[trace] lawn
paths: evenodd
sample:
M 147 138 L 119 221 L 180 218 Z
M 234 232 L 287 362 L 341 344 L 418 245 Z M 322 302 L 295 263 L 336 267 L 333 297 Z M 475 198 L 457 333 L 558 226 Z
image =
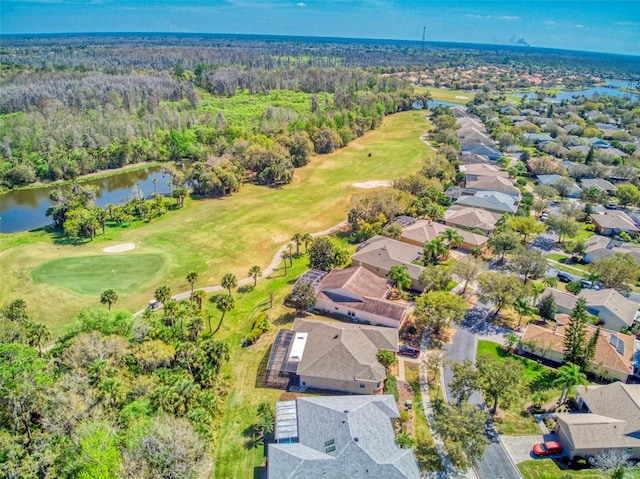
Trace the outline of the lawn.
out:
M 501 345 L 492 342 L 480 340 L 478 344 L 478 356 L 490 356 L 500 361 L 504 361 L 508 356 L 520 362 L 525 366 L 524 377 L 527 382 L 524 397 L 509 408 L 503 411 L 496 419 L 496 426 L 501 434 L 512 435 L 528 435 L 540 433 L 540 428 L 529 413 L 525 409 L 525 405 L 531 402 L 534 392 L 548 390 L 549 400 L 560 395 L 560 390 L 551 385 L 556 377 L 556 372 L 552 369 L 520 356 L 511 354 L 503 349 Z
M 417 364 L 405 363 L 405 376 L 407 381 L 411 386 L 414 392 L 415 414 L 413 422 L 413 436 L 418 445 L 414 448 L 421 471 L 438 471 L 444 469 L 436 448 L 422 408 L 419 405 L 422 401 L 420 386 L 419 371 L 419 367 Z
M 242 186 L 241 191 L 229 197 L 206 200 L 188 200 L 182 210 L 165 215 L 150 223 L 130 228 L 109 228 L 106 237 L 98 235 L 95 241 L 81 245 L 56 244 L 53 237 L 42 231 L 0 235 L 0 270 L 4 273 L 0 288 L 0 305 L 19 297 L 26 301 L 33 319 L 46 323 L 57 336 L 64 325 L 83 307 L 99 305 L 99 296 L 81 295 L 63 286 L 33 281 L 32 270 L 55 259 L 101 255 L 105 246 L 123 242 L 132 242 L 137 245 L 136 254 L 163 254 L 165 259 L 161 272 L 136 289 L 116 290 L 120 297 L 118 306 L 134 310 L 144 307 L 159 285 L 167 284 L 176 292 L 189 290 L 186 274 L 193 270 L 201 274 L 197 286 L 218 284 L 225 273 L 230 272 L 243 279 L 252 265 L 267 266 L 276 250 L 296 232 L 313 232 L 323 230 L 346 219 L 352 195 L 366 192 L 353 186 L 354 181 L 387 180 L 418 171 L 424 158 L 433 153 L 419 138 L 430 127 L 422 112 L 412 111 L 386 117 L 380 128 L 365 135 L 333 154 L 313 157 L 309 165 L 296 170 L 293 182 L 281 188 L 272 188 L 250 184 Z
M 63 258 L 44 263 L 33 269 L 32 274 L 35 283 L 47 283 L 51 285 L 63 287 L 79 294 L 99 296 L 101 292 L 110 288 L 119 291 L 126 291 L 139 289 L 162 270 L 165 261 L 161 254 L 112 254 L 96 256 L 83 256 Z
M 561 469 L 558 466 L 552 459 L 539 459 L 535 460 L 531 460 L 520 463 L 518 466 L 525 479 L 562 479 L 566 478 L 577 479 L 608 479 L 610 475 L 594 469 L 587 469 L 578 471 Z M 624 477 L 627 479 L 640 479 L 640 470 L 637 468 L 627 470 Z
M 419 93 L 429 92 L 434 100 L 442 101 L 461 104 L 466 104 L 475 97 L 474 93 L 466 91 L 444 89 L 433 87 L 414 86 L 414 90 Z

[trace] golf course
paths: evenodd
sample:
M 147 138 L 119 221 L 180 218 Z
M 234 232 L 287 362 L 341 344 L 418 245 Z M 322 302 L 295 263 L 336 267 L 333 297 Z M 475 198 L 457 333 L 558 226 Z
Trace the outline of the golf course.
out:
M 366 191 L 355 187 L 352 183 L 379 180 L 390 180 L 417 171 L 425 157 L 434 153 L 419 139 L 430 127 L 423 111 L 411 111 L 386 117 L 381 127 L 368 133 L 332 154 L 313 157 L 307 166 L 297 169 L 292 184 L 277 188 L 247 184 L 233 196 L 214 199 L 187 201 L 183 207 L 147 224 L 108 229 L 105 235 L 98 234 L 94 241 L 80 245 L 66 244 L 44 230 L 4 235 L 0 235 L 0 271 L 4 272 L 0 286 L 0 305 L 20 297 L 26 301 L 32 318 L 49 326 L 56 337 L 67 322 L 83 307 L 100 305 L 100 293 L 110 287 L 119 295 L 117 306 L 137 311 L 145 306 L 159 285 L 168 284 L 174 293 L 190 289 L 185 275 L 193 270 L 200 274 L 196 287 L 218 284 L 225 273 L 233 273 L 239 278 L 245 278 L 251 265 L 266 267 L 279 247 L 291 239 L 293 232 L 310 233 L 324 229 L 345 220 L 352 195 Z M 108 253 L 103 249 L 123 243 L 132 243 L 136 248 L 124 252 Z

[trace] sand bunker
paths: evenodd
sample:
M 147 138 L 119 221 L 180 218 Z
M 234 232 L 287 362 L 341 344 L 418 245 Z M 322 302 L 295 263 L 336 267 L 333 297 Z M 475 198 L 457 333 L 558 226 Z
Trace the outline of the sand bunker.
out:
M 103 249 L 103 252 L 108 253 L 117 253 L 129 251 L 135 249 L 136 247 L 134 243 L 121 243 L 123 244 L 119 244 L 107 247 Z
M 375 180 L 377 181 L 373 181 L 361 182 L 353 183 L 353 186 L 357 188 L 362 188 L 367 189 L 379 187 L 389 187 L 393 184 L 389 181 L 379 181 Z
M 455 99 L 469 99 L 469 97 L 463 96 L 455 96 Z

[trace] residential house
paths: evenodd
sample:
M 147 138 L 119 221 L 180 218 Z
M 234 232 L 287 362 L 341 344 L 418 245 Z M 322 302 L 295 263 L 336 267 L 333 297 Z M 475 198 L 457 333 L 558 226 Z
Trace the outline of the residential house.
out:
M 594 187 L 608 194 L 609 195 L 613 195 L 616 187 L 610 182 L 604 179 L 600 178 L 596 178 L 590 179 L 584 178 L 580 180 L 582 188 L 585 189 Z
M 589 371 L 605 379 L 626 381 L 637 372 L 634 368 L 634 356 L 637 349 L 635 337 L 602 329 L 596 346 L 594 357 L 589 366 Z M 565 317 L 565 323 L 557 323 L 552 329 L 532 324 L 527 325 L 523 334 L 520 345 L 521 350 L 531 355 L 549 360 L 559 364 L 563 363 L 564 346 L 563 345 L 568 317 Z M 590 340 L 597 331 L 597 327 L 587 324 L 585 337 L 586 341 Z
M 550 135 L 546 134 L 534 133 L 525 133 L 524 135 L 523 133 L 523 138 L 532 142 L 535 144 L 542 144 L 546 143 L 554 141 L 553 140 L 553 139 Z
M 605 324 L 607 328 L 616 331 L 625 330 L 633 325 L 638 309 L 638 303 L 631 301 L 615 290 L 611 288 L 598 290 L 588 289 L 583 289 L 578 296 L 578 298 L 584 298 L 587 303 L 587 309 L 589 313 L 595 315 Z
M 446 211 L 444 219 L 445 225 L 462 228 L 471 228 L 480 230 L 488 235 L 494 230 L 501 215 L 485 210 L 478 208 L 464 206 L 454 205 Z
M 460 161 L 465 164 L 490 164 L 490 159 L 486 156 L 469 153 L 465 154 L 464 151 L 460 156 Z
M 547 287 L 543 292 L 541 296 L 542 297 L 549 295 L 553 296 L 556 304 L 558 314 L 564 314 L 569 315 L 575 306 L 578 298 L 574 295 L 557 289 Z
M 288 386 L 296 385 L 304 389 L 316 389 L 337 391 L 353 394 L 372 394 L 382 392 L 386 373 L 385 367 L 378 362 L 377 354 L 380 349 L 398 352 L 398 334 L 397 329 L 320 320 L 311 320 L 296 318 L 291 330 L 285 329 L 279 331 L 271 351 L 267 368 L 267 384 L 271 377 L 284 376 L 288 377 Z
M 512 179 L 499 176 L 481 176 L 473 177 L 473 176 L 466 179 L 465 184 L 465 189 L 473 191 L 495 191 L 515 197 L 519 200 L 521 196 L 520 190 Z
M 389 479 L 419 479 L 421 475 L 413 450 L 400 448 L 396 440 L 394 422 L 400 415 L 394 396 L 389 395 L 362 396 L 300 397 L 292 401 L 276 402 L 274 437 L 276 442 L 268 445 L 267 479 L 323 479 L 340 477 L 354 479 L 384 478 Z
M 419 281 L 419 277 L 424 269 L 422 265 L 423 259 L 423 248 L 415 245 L 403 242 L 382 236 L 375 236 L 359 246 L 356 252 L 352 257 L 352 266 L 362 266 L 374 274 L 382 278 L 389 278 L 389 273 L 392 267 L 396 265 L 402 265 L 406 267 L 408 274 L 411 279 L 411 289 L 422 291 L 423 289 Z
M 316 302 L 315 309 L 345 316 L 356 322 L 367 322 L 371 324 L 399 329 L 409 314 L 409 306 L 404 303 L 387 299 L 391 288 L 390 282 L 361 266 L 357 266 L 344 269 L 334 269 L 328 273 L 315 270 L 310 270 L 299 278 L 297 282 L 311 282 L 316 292 Z
M 462 147 L 461 151 L 462 155 L 476 155 L 485 156 L 489 158 L 489 160 L 496 161 L 500 158 L 501 154 L 499 150 L 492 146 L 486 145 L 470 145 Z
M 538 184 L 542 184 L 546 185 L 553 186 L 559 181 L 567 178 L 560 175 L 554 174 L 549 175 L 537 175 L 537 180 Z M 582 189 L 571 179 L 572 183 L 571 188 L 567 196 L 569 198 L 577 198 L 580 196 Z
M 585 242 L 586 249 L 583 258 L 586 263 L 590 263 L 594 260 L 600 258 L 609 258 L 618 253 L 628 253 L 632 255 L 636 261 L 640 263 L 640 246 L 613 239 L 609 237 L 598 235 L 594 235 Z
M 616 236 L 623 232 L 625 232 L 633 238 L 637 237 L 640 231 L 631 217 L 622 211 L 618 210 L 608 210 L 600 214 L 595 214 L 591 216 L 592 222 L 595 226 L 598 233 L 607 236 Z
M 461 165 L 458 167 L 459 171 L 465 174 L 465 179 L 468 180 L 474 181 L 481 177 L 492 177 L 499 176 L 505 178 L 509 178 L 509 173 L 503 170 L 497 165 L 489 163 L 481 163 L 477 164 Z
M 406 216 L 400 216 L 393 221 L 397 222 L 403 229 L 400 241 L 423 248 L 425 243 L 431 241 L 440 236 L 448 229 L 454 229 L 463 239 L 463 243 L 460 247 L 461 249 L 470 250 L 475 247 L 483 249 L 488 241 L 488 237 L 470 232 L 462 229 L 447 226 L 437 222 L 426 220 L 419 220 Z
M 515 214 L 518 208 L 519 201 L 513 196 L 495 191 L 478 191 L 472 196 L 463 195 L 459 197 L 456 203 L 458 205 L 481 208 L 493 212 L 501 214 L 508 213 Z
M 630 459 L 640 459 L 640 385 L 616 382 L 606 385 L 575 386 L 578 393 L 578 403 L 589 413 L 563 413 L 557 414 L 558 432 L 566 454 L 572 459 L 577 456 L 588 457 L 601 453 L 607 450 L 617 449 L 630 453 Z

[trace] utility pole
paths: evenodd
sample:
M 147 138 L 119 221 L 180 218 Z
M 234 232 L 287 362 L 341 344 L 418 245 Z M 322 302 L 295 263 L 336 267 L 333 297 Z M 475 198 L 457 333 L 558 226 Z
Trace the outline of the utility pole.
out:
M 421 54 L 425 53 L 424 52 L 424 46 L 426 30 L 426 26 L 424 26 L 423 29 L 422 41 L 421 48 Z

